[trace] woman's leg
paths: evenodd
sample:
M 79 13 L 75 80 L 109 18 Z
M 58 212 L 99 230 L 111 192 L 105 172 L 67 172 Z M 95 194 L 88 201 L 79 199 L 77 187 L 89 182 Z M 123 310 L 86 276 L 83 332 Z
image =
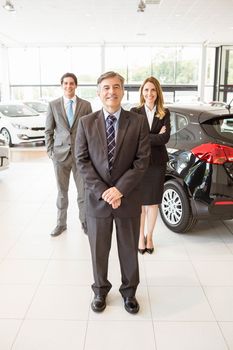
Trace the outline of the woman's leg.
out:
M 154 247 L 153 244 L 153 233 L 157 218 L 158 212 L 158 205 L 149 205 L 151 206 L 147 206 L 146 221 L 147 219 L 147 229 L 146 244 L 146 248 L 151 249 Z
M 145 232 L 144 234 L 145 226 L 146 211 L 146 207 L 144 206 L 142 206 L 141 211 L 142 209 L 141 213 L 140 222 L 140 230 L 139 243 L 138 248 L 143 250 L 144 248 L 145 250 Z

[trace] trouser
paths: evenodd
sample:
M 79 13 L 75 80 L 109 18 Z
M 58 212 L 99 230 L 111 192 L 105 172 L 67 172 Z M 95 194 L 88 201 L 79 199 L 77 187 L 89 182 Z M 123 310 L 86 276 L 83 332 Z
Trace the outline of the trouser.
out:
M 111 216 L 106 218 L 96 218 L 87 216 L 87 222 L 88 234 L 91 250 L 94 280 L 92 287 L 95 294 L 106 296 L 112 286 L 107 277 L 108 273 L 108 262 L 111 245 L 113 222 L 115 220 L 117 244 L 121 271 L 121 279 L 122 283 L 119 290 L 123 297 L 130 297 L 135 296 L 136 290 L 139 283 L 138 251 L 138 246 L 140 223 L 140 217 L 124 218 L 115 217 Z
M 79 211 L 79 218 L 82 223 L 86 221 L 85 218 L 84 190 L 84 185 L 83 180 L 79 173 L 78 173 L 74 157 L 70 153 L 64 161 L 60 162 L 53 160 L 54 167 L 57 185 L 58 192 L 56 204 L 57 204 L 57 225 L 61 226 L 66 225 L 67 219 L 68 195 L 70 176 L 72 170 L 74 180 L 77 190 L 77 200 Z

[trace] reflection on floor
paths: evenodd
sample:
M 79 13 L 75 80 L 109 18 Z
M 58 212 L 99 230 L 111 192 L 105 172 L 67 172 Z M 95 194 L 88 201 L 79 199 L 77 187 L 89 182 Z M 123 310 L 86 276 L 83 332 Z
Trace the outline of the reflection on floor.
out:
M 118 290 L 120 283 L 115 237 L 110 257 L 109 278 L 113 285 L 108 297 L 106 310 L 100 314 L 94 314 L 90 308 L 92 275 L 88 241 L 79 226 L 74 185 L 71 181 L 69 213 L 67 232 L 56 238 L 51 238 L 49 234 L 55 225 L 56 217 L 55 199 L 56 195 L 56 188 L 52 164 L 42 152 L 29 150 L 24 154 L 12 149 L 12 163 L 8 171 L 0 172 L 0 350 L 171 350 L 233 350 L 233 222 L 201 222 L 189 233 L 181 235 L 173 233 L 166 228 L 159 219 L 155 234 L 156 250 L 154 255 L 139 256 L 141 280 L 137 295 L 141 308 L 139 314 L 132 316 L 125 311 Z
M 48 161 L 47 156 L 47 154 L 44 146 L 33 148 L 29 147 L 25 147 L 28 145 L 26 144 L 23 148 L 19 146 L 15 146 L 11 148 L 10 153 L 12 163 L 13 162 L 41 162 Z

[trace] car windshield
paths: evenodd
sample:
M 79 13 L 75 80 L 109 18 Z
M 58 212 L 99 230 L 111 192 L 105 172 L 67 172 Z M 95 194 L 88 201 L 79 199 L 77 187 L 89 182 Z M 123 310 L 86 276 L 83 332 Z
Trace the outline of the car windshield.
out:
M 48 107 L 49 106 L 45 103 L 39 102 L 24 102 L 26 105 L 32 108 L 36 111 L 40 113 L 43 113 L 47 111 Z
M 38 116 L 38 113 L 37 113 L 29 108 L 29 107 L 21 105 L 0 105 L 0 111 L 4 116 L 13 117 L 25 117 L 34 116 Z
M 226 141 L 231 141 L 233 144 L 233 115 L 229 117 L 220 117 L 208 120 L 202 124 L 206 132 L 211 136 Z

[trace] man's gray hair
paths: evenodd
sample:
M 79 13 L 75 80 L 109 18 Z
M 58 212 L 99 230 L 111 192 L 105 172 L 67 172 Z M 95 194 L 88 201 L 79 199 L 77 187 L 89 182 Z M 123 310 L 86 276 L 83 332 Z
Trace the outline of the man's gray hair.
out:
M 117 77 L 120 81 L 122 89 L 123 87 L 124 89 L 124 81 L 125 79 L 118 73 L 113 71 L 110 71 L 106 72 L 101 75 L 100 76 L 97 81 L 97 85 L 99 88 L 99 86 L 104 79 Z

